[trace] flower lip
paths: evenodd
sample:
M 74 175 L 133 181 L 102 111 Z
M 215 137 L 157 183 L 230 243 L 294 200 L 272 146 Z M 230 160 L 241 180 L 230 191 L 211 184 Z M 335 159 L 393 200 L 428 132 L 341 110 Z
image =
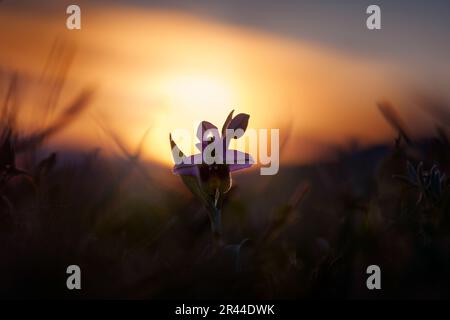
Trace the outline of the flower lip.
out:
M 201 165 L 220 166 L 224 166 L 228 167 L 229 171 L 231 172 L 251 167 L 254 163 L 253 157 L 247 153 L 236 150 L 228 150 L 224 154 L 220 154 L 208 156 L 205 152 L 199 153 L 186 157 L 182 158 L 180 163 L 175 164 L 174 169 L 174 174 L 198 175 L 198 171 L 196 167 Z

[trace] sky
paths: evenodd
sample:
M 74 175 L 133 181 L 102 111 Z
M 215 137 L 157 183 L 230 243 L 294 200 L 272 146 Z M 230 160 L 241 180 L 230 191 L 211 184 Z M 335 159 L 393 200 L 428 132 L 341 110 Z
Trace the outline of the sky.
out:
M 137 1 L 78 1 L 82 11 L 82 30 L 70 31 L 65 28 L 65 9 L 69 1 L 4 1 L 0 3 L 0 67 L 6 70 L 18 70 L 34 83 L 39 78 L 55 39 L 77 47 L 60 104 L 71 100 L 84 86 L 96 87 L 96 94 L 92 108 L 80 120 L 54 139 L 53 144 L 86 148 L 110 143 L 98 127 L 98 121 L 107 122 L 133 148 L 148 127 L 150 132 L 144 151 L 146 158 L 166 164 L 170 163 L 168 133 L 180 128 L 190 130 L 201 120 L 208 120 L 220 126 L 230 109 L 251 114 L 250 126 L 256 128 L 280 128 L 282 138 L 289 134 L 289 144 L 282 160 L 286 163 L 303 163 L 317 158 L 328 144 L 344 144 L 355 138 L 365 145 L 387 140 L 395 136 L 376 110 L 375 103 L 381 99 L 389 99 L 397 106 L 409 125 L 419 133 L 431 131 L 432 120 L 421 114 L 411 98 L 418 91 L 434 92 L 445 95 L 450 82 L 449 1 L 273 1 L 259 0 L 235 1 Z M 365 26 L 365 8 L 370 4 L 379 4 L 381 8 L 382 30 L 370 31 Z M 22 101 L 28 108 L 37 108 L 32 87 Z M 187 139 L 178 142 L 183 148 L 192 150 L 192 144 Z M 23 118 L 34 121 L 29 111 Z
M 340 1 L 336 0 L 306 1 L 296 0 L 292 1 L 249 0 L 207 1 L 159 0 L 161 1 L 133 1 L 138 5 L 145 7 L 167 8 L 186 11 L 200 16 L 214 18 L 228 23 L 255 28 L 291 37 L 315 42 L 335 48 L 367 55 L 371 57 L 390 59 L 394 57 L 403 60 L 406 55 L 424 54 L 429 55 L 429 51 L 423 47 L 431 45 L 441 58 L 447 58 L 450 48 L 447 39 L 450 29 L 450 22 L 448 18 L 450 11 L 450 2 L 443 0 L 434 1 L 414 0 L 386 0 L 382 1 L 360 0 Z M 366 16 L 365 11 L 370 4 L 378 4 L 382 10 L 382 19 L 384 30 L 380 32 L 372 32 L 363 28 Z M 119 4 L 124 1 L 113 1 Z

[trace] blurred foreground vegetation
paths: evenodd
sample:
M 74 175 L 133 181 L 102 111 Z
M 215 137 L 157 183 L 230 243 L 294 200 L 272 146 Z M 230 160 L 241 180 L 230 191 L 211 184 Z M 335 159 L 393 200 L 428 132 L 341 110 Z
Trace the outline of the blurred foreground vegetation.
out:
M 438 106 L 427 100 L 426 107 L 432 112 L 439 112 L 435 135 L 415 141 L 405 129 L 393 106 L 386 102 L 379 104 L 380 111 L 399 135 L 390 143 L 363 149 L 355 145 L 335 151 L 332 159 L 304 166 L 282 167 L 277 176 L 260 176 L 256 170 L 233 176 L 233 186 L 224 202 L 223 223 L 226 247 L 214 251 L 206 211 L 171 171 L 139 160 L 140 150 L 128 150 L 105 122 L 99 125 L 122 152 L 119 158 L 106 157 L 98 148 L 87 154 L 49 149 L 46 141 L 77 118 L 89 105 L 93 92 L 85 90 L 76 95 L 68 106 L 58 104 L 62 73 L 49 88 L 45 119 L 33 131 L 21 129 L 16 120 L 20 110 L 17 103 L 20 93 L 17 74 L 2 77 L 0 161 L 0 296 L 4 298 L 42 297 L 49 298 L 309 298 L 325 297 L 348 298 L 450 298 L 450 207 L 449 186 L 450 152 L 448 136 L 448 106 Z M 366 267 L 372 264 L 380 265 L 382 273 L 382 291 L 369 291 L 366 287 Z M 82 272 L 82 291 L 66 290 L 66 267 L 72 264 L 80 265 Z

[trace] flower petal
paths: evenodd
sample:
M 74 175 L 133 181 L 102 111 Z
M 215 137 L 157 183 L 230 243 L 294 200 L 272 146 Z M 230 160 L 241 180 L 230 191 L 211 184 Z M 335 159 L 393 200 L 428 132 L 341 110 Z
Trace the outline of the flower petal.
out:
M 209 142 L 205 141 L 201 141 L 203 142 L 199 142 L 195 144 L 196 148 L 200 151 L 203 152 L 204 149 L 208 146 Z
M 227 118 L 224 123 L 222 129 L 222 137 L 225 137 L 226 133 L 226 128 L 227 130 L 233 118 L 233 116 L 234 110 L 232 110 L 227 117 Z
M 181 159 L 185 157 L 184 153 L 181 151 L 172 138 L 171 134 L 169 134 L 170 143 L 171 147 L 172 155 L 175 163 L 178 163 L 180 160 Z
M 217 129 L 217 136 L 218 134 L 218 128 L 214 125 L 211 123 L 207 121 L 202 121 L 199 125 L 197 131 L 197 139 L 198 137 L 199 141 L 203 141 L 204 133 L 209 130 L 213 130 L 216 131 Z M 216 137 L 215 131 L 214 134 Z
M 238 136 L 235 135 L 234 138 L 240 138 L 243 134 L 247 128 L 250 116 L 247 114 L 241 113 L 232 119 L 228 127 L 229 130 L 233 130 L 237 132 L 238 133 L 240 132 L 243 133 Z
M 250 154 L 236 150 L 227 150 L 226 154 L 225 155 L 225 163 L 229 165 L 229 166 L 236 165 L 247 165 L 244 167 L 249 167 L 253 164 L 255 163 L 255 162 Z
M 179 165 L 175 165 L 173 169 L 173 173 L 179 175 L 199 176 L 199 172 L 198 165 L 193 164 L 191 165 L 185 164 L 181 164 Z

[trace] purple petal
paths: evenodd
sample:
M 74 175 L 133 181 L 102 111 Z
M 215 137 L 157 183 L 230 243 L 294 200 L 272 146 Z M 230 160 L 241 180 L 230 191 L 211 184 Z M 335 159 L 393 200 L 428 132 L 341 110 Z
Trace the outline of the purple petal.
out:
M 204 141 L 200 142 L 195 144 L 195 145 L 198 150 L 202 152 L 203 152 L 203 150 L 207 147 L 208 143 L 207 141 Z
M 224 123 L 222 129 L 222 136 L 225 137 L 226 132 L 226 128 L 227 130 L 233 118 L 233 116 L 234 110 L 232 110 L 227 117 L 227 118 Z
M 255 163 L 252 157 L 247 153 L 236 150 L 227 150 L 226 154 L 225 155 L 225 162 L 231 166 L 232 165 L 246 165 L 246 167 L 248 167 Z
M 202 154 L 194 154 L 196 155 L 186 156 L 185 156 L 179 159 L 180 162 L 177 163 L 176 161 L 175 166 L 188 165 L 202 164 Z
M 192 164 L 193 165 L 181 164 L 179 165 L 175 165 L 173 169 L 173 173 L 178 175 L 182 175 L 199 176 L 199 172 L 198 165 Z
M 247 128 L 250 116 L 248 114 L 244 114 L 242 113 L 240 114 L 239 114 L 231 120 L 230 124 L 229 124 L 227 129 L 230 130 L 235 130 L 233 131 L 240 130 L 236 133 L 240 133 L 238 132 L 241 131 L 241 133 L 243 133 L 238 136 L 235 135 L 235 138 L 237 138 L 241 137 Z
M 253 165 L 249 163 L 247 164 L 234 164 L 228 165 L 229 171 L 232 172 L 247 168 L 251 167 Z
M 214 130 L 214 136 L 216 136 L 215 130 L 216 131 L 218 136 L 218 128 L 211 123 L 207 121 L 202 121 L 199 125 L 197 131 L 197 139 L 198 137 L 199 141 L 203 141 L 203 138 L 206 131 L 210 130 Z
M 170 144 L 173 158 L 175 162 L 181 157 L 185 157 L 184 153 L 181 151 L 172 138 L 171 134 L 169 134 Z

